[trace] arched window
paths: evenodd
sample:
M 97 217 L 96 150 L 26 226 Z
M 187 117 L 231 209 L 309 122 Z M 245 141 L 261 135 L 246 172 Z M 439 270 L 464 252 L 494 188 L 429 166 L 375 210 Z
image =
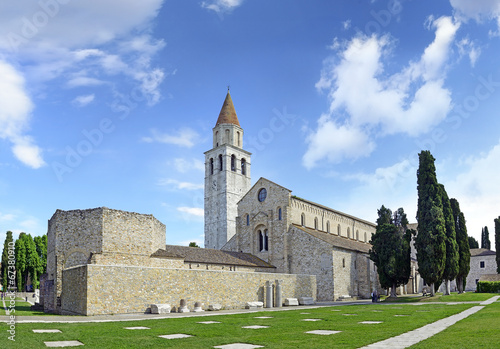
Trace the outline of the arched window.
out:
M 348 227 L 347 230 L 347 238 L 350 238 L 350 227 Z
M 216 131 L 215 138 L 216 142 L 216 146 L 219 146 L 219 133 L 220 132 Z
M 365 231 L 364 236 L 364 242 L 367 242 L 367 234 Z
M 241 147 L 241 140 L 240 133 L 241 132 L 237 131 L 237 146 L 240 147 Z
M 264 246 L 264 239 L 263 234 L 261 230 L 258 230 L 259 242 L 259 251 L 261 251 L 262 253 Z
M 281 207 L 279 208 L 278 209 L 278 219 L 281 220 L 282 220 L 282 211 Z
M 243 157 L 241 160 L 241 171 L 242 175 L 246 175 L 246 161 Z
M 247 214 L 246 217 L 246 224 L 248 227 L 250 222 L 249 219 L 249 214 Z
M 232 155 L 231 156 L 231 171 L 236 171 L 236 159 L 234 154 Z
M 341 236 L 339 235 L 341 235 L 341 228 L 340 224 L 338 224 L 337 229 L 337 235 Z
M 314 222 L 314 229 L 317 230 L 318 230 L 318 219 L 319 218 L 315 217 Z
M 327 233 L 330 233 L 330 223 L 331 222 L 327 221 L 326 226 Z
M 268 243 L 268 231 L 267 228 L 264 232 L 264 251 L 268 251 L 269 250 Z
M 219 170 L 222 171 L 223 171 L 223 158 L 221 153 L 219 156 Z
M 345 268 L 345 258 L 343 258 L 343 268 Z
M 359 241 L 359 230 L 357 230 L 356 233 L 356 240 Z
M 209 163 L 210 171 L 210 175 L 213 175 L 214 171 L 214 162 L 213 158 L 210 158 L 210 165 Z
M 230 139 L 230 133 L 229 129 L 226 129 L 225 132 L 225 142 L 223 143 L 229 143 Z
M 263 252 L 268 251 L 268 231 L 266 228 L 264 231 L 260 230 L 258 230 L 259 242 L 259 248 L 260 252 Z
M 305 215 L 303 212 L 301 215 L 301 225 L 304 226 L 305 226 Z

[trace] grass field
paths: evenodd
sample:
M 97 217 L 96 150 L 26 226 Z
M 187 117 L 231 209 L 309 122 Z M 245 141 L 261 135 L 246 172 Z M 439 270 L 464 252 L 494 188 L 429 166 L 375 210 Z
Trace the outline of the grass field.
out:
M 51 314 L 45 313 L 41 311 L 33 311 L 29 308 L 31 308 L 31 304 L 22 300 L 16 300 L 15 310 L 14 314 L 17 316 L 54 316 L 54 314 Z M 0 310 L 0 315 L 9 315 L 11 314 L 7 314 L 2 304 L 2 308 Z M 9 302 L 10 301 L 6 300 L 6 305 L 9 306 Z
M 357 348 L 410 331 L 475 306 L 475 304 L 461 304 L 451 305 L 435 303 L 417 302 L 418 305 L 402 303 L 385 303 L 315 308 L 253 313 L 243 313 L 235 315 L 218 315 L 206 317 L 175 318 L 152 320 L 117 322 L 68 324 L 58 323 L 16 324 L 16 342 L 9 341 L 6 323 L 0 324 L 0 348 L 45 348 L 44 341 L 77 340 L 85 344 L 85 348 L 134 348 L 139 347 L 206 348 L 233 343 L 249 343 L 267 348 Z M 500 302 L 496 302 L 456 324 L 448 329 L 413 347 L 416 348 L 498 348 L 500 341 Z M 480 294 L 451 295 L 450 301 L 477 301 L 484 300 L 485 296 Z M 188 334 L 194 337 L 182 339 L 165 339 L 157 336 L 178 333 Z M 311 330 L 333 330 L 342 332 L 327 336 L 304 333 Z M 33 333 L 32 329 L 58 329 L 63 333 Z M 270 326 L 262 329 L 246 329 L 241 327 L 250 325 Z M 148 330 L 128 330 L 123 327 L 147 326 Z M 382 321 L 377 324 L 359 324 L 363 321 Z M 221 323 L 207 324 L 200 324 L 201 321 L 216 321 Z M 258 319 L 259 316 L 269 316 L 273 318 Z M 319 321 L 302 321 L 306 319 L 319 319 Z

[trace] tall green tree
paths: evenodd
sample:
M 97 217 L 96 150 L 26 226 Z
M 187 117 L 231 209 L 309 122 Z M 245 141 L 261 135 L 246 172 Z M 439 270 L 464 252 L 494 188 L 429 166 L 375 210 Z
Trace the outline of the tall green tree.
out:
M 446 237 L 445 219 L 444 217 L 439 185 L 436 176 L 435 166 L 434 163 L 435 159 L 429 151 L 422 151 L 419 155 L 419 167 L 417 171 L 418 208 L 417 213 L 418 229 L 418 233 L 415 239 L 415 244 L 419 268 L 419 272 L 427 284 L 431 285 L 431 294 L 435 295 L 434 284 L 441 281 L 444 273 L 446 260 L 446 247 L 445 243 Z
M 470 249 L 469 240 L 467 235 L 467 231 L 464 214 L 460 210 L 459 202 L 455 199 L 451 198 L 450 203 L 452 209 L 455 225 L 456 239 L 458 247 L 458 273 L 456 277 L 456 282 L 459 293 L 463 293 L 465 286 L 466 279 L 470 269 Z
M 468 242 L 471 249 L 479 248 L 479 243 L 474 237 L 470 236 L 468 236 Z
M 43 270 L 43 268 L 39 254 L 38 254 L 35 242 L 30 234 L 27 234 L 25 240 L 26 248 L 27 268 L 28 274 L 31 278 L 31 282 L 33 286 L 33 289 L 37 289 L 38 285 L 39 276 Z
M 2 280 L 3 290 L 7 290 L 8 282 L 8 263 L 9 259 L 8 256 L 9 246 L 12 244 L 13 240 L 13 234 L 11 231 L 7 231 L 6 236 L 4 243 L 2 255 L 1 266 L 1 273 L 0 273 Z
M 16 259 L 15 263 L 16 269 L 16 274 L 17 290 L 20 292 L 24 291 L 27 277 L 27 259 L 26 254 L 25 233 L 21 233 L 15 243 L 15 255 Z
M 482 229 L 481 242 L 481 248 L 487 249 L 491 249 L 491 243 L 489 238 L 489 234 L 488 227 L 486 226 Z
M 47 235 L 45 234 L 42 236 L 37 236 L 33 239 L 35 243 L 36 247 L 37 255 L 38 253 L 41 263 L 41 270 L 40 274 L 42 274 L 46 272 L 47 260 Z
M 494 220 L 495 226 L 495 239 L 496 255 L 497 269 L 497 273 L 500 274 L 500 216 Z
M 453 212 L 449 198 L 445 189 L 444 185 L 440 184 L 439 186 L 440 190 L 441 200 L 443 208 L 443 213 L 445 221 L 446 239 L 445 238 L 446 254 L 446 259 L 444 272 L 442 277 L 445 283 L 445 288 L 444 295 L 450 295 L 450 282 L 455 279 L 459 271 L 459 248 L 457 243 L 455 225 Z
M 391 297 L 397 297 L 396 288 L 401 285 L 408 283 L 411 270 L 410 244 L 412 231 L 407 228 L 408 221 L 403 209 L 399 209 L 392 214 L 391 210 L 382 206 L 378 213 L 376 233 L 373 235 L 371 240 L 372 248 L 369 252 L 371 260 L 376 264 L 381 286 L 385 288 L 391 288 Z

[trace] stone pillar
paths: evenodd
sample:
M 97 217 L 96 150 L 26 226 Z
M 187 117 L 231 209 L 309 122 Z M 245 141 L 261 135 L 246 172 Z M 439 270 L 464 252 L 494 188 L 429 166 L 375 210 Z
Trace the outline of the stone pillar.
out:
M 275 307 L 282 307 L 282 287 L 278 280 L 276 280 L 275 283 L 276 284 L 275 291 Z
M 273 293 L 272 286 L 269 281 L 266 281 L 265 291 L 266 291 L 265 307 L 268 308 L 272 308 L 273 306 Z

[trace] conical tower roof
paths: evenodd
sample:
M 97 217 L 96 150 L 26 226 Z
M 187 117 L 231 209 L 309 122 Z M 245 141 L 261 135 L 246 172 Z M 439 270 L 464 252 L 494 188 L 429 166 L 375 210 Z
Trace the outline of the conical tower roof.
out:
M 217 121 L 216 126 L 220 124 L 233 124 L 241 127 L 232 101 L 231 96 L 228 89 L 228 91 L 225 100 L 222 107 Z

